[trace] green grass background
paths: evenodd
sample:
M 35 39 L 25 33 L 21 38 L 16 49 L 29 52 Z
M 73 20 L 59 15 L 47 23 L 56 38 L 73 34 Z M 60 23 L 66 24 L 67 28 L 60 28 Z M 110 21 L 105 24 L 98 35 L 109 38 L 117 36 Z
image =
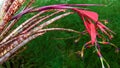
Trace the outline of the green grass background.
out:
M 81 46 L 90 39 L 88 36 L 85 36 L 80 39 L 79 43 L 74 43 L 74 41 L 76 38 L 64 40 L 58 40 L 54 38 L 65 38 L 77 35 L 73 33 L 72 33 L 57 31 L 51 31 L 53 32 L 49 32 L 46 34 L 33 40 L 27 44 L 26 43 L 25 50 L 21 53 L 20 53 L 7 62 L 0 67 L 3 68 L 101 68 L 101 64 L 99 59 L 97 55 L 93 52 L 94 50 L 94 48 L 87 49 L 85 52 L 84 58 L 83 59 L 79 56 L 75 54 L 75 52 L 81 50 Z M 118 0 L 36 0 L 36 1 L 33 5 L 38 7 L 41 6 L 49 5 L 54 4 L 68 3 L 69 4 L 80 4 L 84 3 L 91 4 L 104 4 L 108 6 L 94 7 L 96 6 L 90 7 L 84 7 L 89 9 L 98 13 L 99 15 L 99 19 L 101 20 L 105 20 L 106 18 L 109 22 L 110 23 L 105 26 L 107 26 L 116 33 L 116 34 L 111 42 L 115 44 L 119 47 L 120 43 L 120 5 L 119 6 L 120 1 Z M 83 23 L 77 15 L 68 16 L 60 20 L 55 22 L 56 23 L 50 26 L 61 27 L 70 28 L 75 29 L 81 31 L 84 29 L 83 24 Z M 104 57 L 108 62 L 110 64 L 111 68 L 120 68 L 120 54 L 115 53 L 115 49 L 112 47 L 108 45 L 101 45 L 101 50 Z M 25 20 L 28 17 L 25 17 L 21 22 Z M 58 25 L 55 25 L 56 24 Z

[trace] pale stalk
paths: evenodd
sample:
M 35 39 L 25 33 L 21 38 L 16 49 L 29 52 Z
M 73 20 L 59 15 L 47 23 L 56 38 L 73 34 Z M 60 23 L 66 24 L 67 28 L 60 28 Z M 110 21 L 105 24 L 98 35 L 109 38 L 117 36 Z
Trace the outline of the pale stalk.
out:
M 1 43 L 5 42 L 6 41 L 15 33 L 20 33 L 18 31 L 22 30 L 23 28 L 23 26 L 27 25 L 29 23 L 30 25 L 29 21 L 30 22 L 34 19 L 38 17 L 42 14 L 46 12 L 47 11 L 43 11 L 35 15 L 31 18 L 27 20 L 19 26 L 9 34 L 6 38 L 1 41 Z M 4 37 L 2 36 L 9 30 L 6 29 L 0 36 L 0 37 Z M 11 27 L 11 26 L 10 25 L 10 27 Z
M 22 33 L 26 33 L 27 32 L 33 28 L 41 22 L 49 18 L 54 15 L 59 14 L 57 13 L 63 12 L 63 10 L 59 10 L 55 12 L 39 20 L 38 22 L 34 23 L 22 32 Z
M 39 26 L 38 25 L 38 30 L 43 28 L 49 25 L 50 24 L 51 24 L 55 21 L 60 19 L 71 14 L 73 14 L 73 12 L 68 12 L 66 13 L 65 13 L 61 15 L 55 17 L 42 24 Z M 37 28 L 36 29 L 37 31 Z
M 1 48 L 2 48 L 0 52 L 2 52 L 1 55 L 3 55 L 9 51 L 10 50 L 14 48 L 15 47 L 17 47 L 15 46 L 11 44 L 12 45 L 6 46 L 4 45 L 3 47 L 1 44 Z M 29 32 L 22 37 L 24 37 L 22 40 L 21 36 L 19 40 L 18 38 L 17 40 L 22 41 L 24 40 L 24 38 L 26 38 L 33 34 L 34 34 L 39 30 L 34 29 L 33 30 Z M 58 16 L 52 19 L 55 20 L 50 22 L 53 22 L 61 18 L 70 14 L 72 13 L 70 12 L 66 13 L 65 13 Z M 18 41 L 14 41 L 15 44 L 18 45 L 20 43 Z M 8 48 L 7 50 L 5 49 Z M 9 49 L 9 47 L 10 47 L 10 48 Z
M 12 27 L 13 26 L 15 25 L 15 22 L 16 24 L 21 17 L 18 18 L 13 20 L 5 29 L 5 31 L 4 29 L 1 35 L 0 34 L 0 39 L 2 39 L 5 34 L 6 36 L 6 34 Z M 7 12 L 7 7 L 8 9 L 14 0 L 7 0 L 7 3 L 5 3 L 6 8 L 5 6 L 5 8 Z M 25 7 L 23 10 L 24 10 L 30 7 L 35 1 L 36 0 L 30 0 L 30 1 Z M 8 5 L 8 3 L 9 3 L 9 4 Z
M 39 33 L 51 31 L 57 31 L 55 30 L 59 31 L 57 30 L 62 31 L 73 32 L 79 34 L 83 34 L 80 32 L 72 29 L 60 28 L 49 28 L 47 29 L 42 29 L 38 31 L 33 33 L 34 32 L 30 33 L 32 32 L 29 32 L 25 34 L 21 34 L 21 35 L 8 40 L 7 42 L 0 44 L 0 49 L 2 46 L 6 46 L 6 45 L 11 43 L 11 42 L 15 41 L 21 37 L 19 36 L 23 37 L 21 36 L 27 36 L 28 37 L 34 34 Z
M 4 7 L 5 9 L 5 4 L 7 3 L 4 3 L 8 0 L 1 0 L 0 3 L 0 25 L 3 21 L 3 17 L 5 13 L 6 13 Z
M 1 8 L 4 13 L 6 13 L 13 2 L 15 0 L 4 0 L 4 2 L 2 8 Z
M 0 57 L 1 57 L 14 48 L 26 39 L 30 37 L 31 35 L 32 37 L 32 35 L 28 33 L 26 34 L 20 35 L 14 38 L 13 37 L 11 42 L 9 42 L 10 40 L 8 42 L 8 44 L 4 44 L 6 45 L 2 44 L 0 46 Z M 41 33 L 43 33 L 42 31 Z
M 20 32 L 17 31 L 22 31 L 24 26 L 29 22 L 25 23 L 27 22 L 24 23 L 17 28 L 12 32 L 4 39 L 0 42 L 2 43 L 6 42 L 9 38 L 13 37 Z M 46 26 L 53 22 L 61 18 L 70 14 L 72 13 L 70 12 L 62 14 L 58 16 L 57 16 L 54 18 L 42 24 L 42 26 Z M 38 28 L 36 28 L 32 31 L 33 33 L 36 32 L 37 29 L 39 29 L 37 30 L 41 29 L 41 24 Z M 46 23 L 47 25 L 45 25 Z M 39 21 L 38 20 L 38 22 L 39 22 Z
M 31 5 L 36 1 L 34 0 L 30 0 L 28 4 L 27 4 L 23 10 L 24 10 L 31 7 Z
M 0 64 L 2 64 L 9 59 L 9 57 L 13 54 L 19 49 L 22 47 L 31 40 L 35 38 L 44 34 L 45 33 L 38 33 L 40 34 L 36 34 L 32 36 L 31 36 L 25 40 L 21 43 L 19 44 L 14 48 L 10 51 L 5 54 L 5 55 L 0 58 Z
M 76 31 L 71 29 L 65 29 L 65 28 L 49 28 L 49 29 L 42 29 L 42 30 L 40 30 L 38 32 L 35 32 L 35 34 L 32 35 L 30 35 L 26 37 L 27 34 L 18 38 L 16 40 L 14 39 L 16 41 L 12 42 L 13 40 L 11 41 L 12 42 L 12 44 L 8 44 L 9 46 L 8 47 L 4 45 L 6 47 L 6 49 L 3 48 L 1 48 L 5 50 L 1 51 L 0 56 L 1 58 L 0 58 L 0 63 L 2 64 L 2 62 L 6 61 L 8 58 L 5 57 L 9 57 L 8 54 L 11 55 L 16 52 L 18 49 L 20 49 L 22 46 L 25 45 L 26 43 L 33 39 L 39 36 L 39 35 L 41 35 L 47 32 L 48 31 L 60 30 L 60 31 L 68 31 L 68 32 L 74 32 L 74 33 L 82 34 L 79 31 Z M 24 40 L 25 37 L 27 38 Z M 35 37 L 33 38 L 33 36 Z M 27 40 L 27 42 L 25 42 Z M 22 44 L 21 46 L 20 44 Z M 37 35 L 37 34 L 39 34 Z M 29 33 L 28 33 L 29 34 Z M 19 45 L 20 45 L 20 46 Z M 11 53 L 12 52 L 12 53 Z
M 45 22 L 39 26 L 38 26 L 30 31 L 29 30 L 29 34 L 35 34 L 33 33 L 40 31 L 38 30 L 42 30 L 42 28 L 46 27 L 46 26 L 51 24 L 57 20 L 58 20 L 73 13 L 74 12 L 68 12 L 63 14 L 62 14 L 51 19 L 46 22 Z
M 12 27 L 15 23 L 17 20 L 13 20 L 7 27 L 5 30 L 4 29 L 0 36 L 0 40 L 2 40 Z M 33 20 L 29 22 L 30 23 L 26 25 L 30 25 L 31 22 L 35 22 L 39 19 L 37 18 L 35 19 L 33 19 Z M 41 18 L 40 17 L 40 19 L 41 19 Z M 16 33 L 16 35 L 17 35 L 17 34 Z
M 42 32 L 53 31 L 57 31 L 55 30 L 59 31 L 57 30 L 62 31 L 73 32 L 79 34 L 83 34 L 80 32 L 72 29 L 60 28 L 46 28 L 48 29 L 43 29 L 36 31 L 38 32 Z
M 0 23 L 0 33 L 2 31 L 9 22 L 14 14 L 15 14 L 25 1 L 26 0 L 14 0 L 7 12 L 5 14 L 3 18 L 3 22 Z

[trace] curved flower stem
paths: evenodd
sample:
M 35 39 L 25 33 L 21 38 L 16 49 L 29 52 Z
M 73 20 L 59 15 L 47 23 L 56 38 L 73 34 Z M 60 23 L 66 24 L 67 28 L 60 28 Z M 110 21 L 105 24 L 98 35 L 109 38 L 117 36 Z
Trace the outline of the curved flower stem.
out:
M 29 36 L 33 35 L 33 34 L 45 32 L 52 31 L 57 31 L 55 30 L 59 31 L 63 31 L 72 32 L 79 34 L 83 34 L 84 33 L 71 29 L 59 28 L 49 28 L 47 29 L 42 29 L 32 34 L 29 33 L 31 32 L 25 33 L 30 35 Z M 17 39 L 18 39 L 19 36 L 17 36 L 4 43 L 0 44 L 0 48 L 1 47 L 14 41 Z M 21 34 L 21 36 L 24 35 L 26 34 Z
M 12 42 L 13 44 L 9 44 L 9 45 L 1 45 L 1 49 L 0 50 L 1 53 L 0 53 L 0 56 L 2 56 L 21 43 L 22 41 L 24 41 L 24 39 L 28 38 L 29 36 L 34 35 L 35 33 L 39 33 L 38 31 L 40 30 L 41 28 L 38 27 L 38 28 L 36 27 L 36 29 L 31 30 L 31 31 L 26 34 L 17 38 L 15 41 Z M 54 18 L 50 20 L 50 22 L 47 21 L 46 23 L 49 24 L 65 16 L 69 15 L 69 14 L 71 14 L 71 12 L 65 13 L 58 16 L 57 16 Z M 15 35 L 16 32 L 15 33 L 13 33 L 13 35 L 8 35 L 3 41 L 5 41 L 5 42 L 3 42 L 0 44 L 5 43 L 9 39 L 12 37 L 13 38 L 14 36 L 13 35 Z M 61 29 L 54 29 L 54 30 L 61 30 Z M 46 31 L 46 30 L 44 30 L 42 31 L 43 34 L 43 31 Z M 73 32 L 77 32 L 72 30 Z M 65 29 L 62 29 L 62 30 L 65 30 Z M 68 31 L 71 31 L 70 29 Z M 51 21 L 51 20 L 53 20 Z M 45 25 L 44 25 L 45 26 Z M 40 33 L 41 33 L 41 32 Z
M 64 11 L 61 10 L 59 10 L 55 12 L 49 15 L 48 15 L 41 19 L 37 21 L 37 22 L 32 24 L 32 25 L 28 27 L 23 31 L 22 32 L 22 33 L 26 33 L 27 32 L 33 28 L 41 22 L 53 16 L 54 15 L 55 15 L 59 13 Z
M 35 15 L 34 16 L 23 23 L 21 25 L 11 32 L 11 34 L 6 37 L 6 40 L 4 39 L 0 42 L 2 43 L 8 40 L 11 36 L 15 36 L 13 35 L 15 32 L 16 35 L 25 28 L 23 27 L 29 24 L 27 23 L 31 24 L 32 22 L 30 21 L 32 21 L 38 17 L 42 14 L 46 12 L 47 11 L 43 11 Z M 4 36 L 4 34 L 9 30 L 6 29 L 0 36 L 0 38 Z M 10 29 L 11 25 L 10 26 L 9 24 L 8 29 Z M 8 38 L 8 36 L 9 36 L 9 37 Z
M 42 32 L 53 31 L 57 30 L 64 31 L 73 32 L 79 34 L 83 34 L 81 32 L 71 29 L 59 28 L 49 28 L 45 29 L 42 29 L 36 32 Z
M 40 34 L 36 34 L 32 36 L 31 36 L 25 40 L 23 42 L 19 44 L 14 48 L 10 51 L 6 53 L 3 57 L 0 58 L 0 64 L 2 64 L 9 59 L 9 57 L 13 54 L 19 49 L 23 46 L 28 42 L 33 39 L 39 36 L 45 34 L 43 33 L 38 33 Z
M 31 7 L 31 5 L 36 1 L 34 0 L 30 0 L 28 4 L 27 4 L 23 10 L 24 10 Z
M 105 68 L 105 66 L 103 62 L 103 58 L 102 55 L 98 49 L 98 45 L 96 43 L 95 48 L 96 50 L 101 62 L 102 66 L 102 68 Z
M 73 12 L 69 12 L 65 13 L 61 15 L 57 16 L 52 19 L 51 19 L 37 27 L 40 29 L 41 29 L 49 25 L 50 24 L 51 24 L 55 21 L 62 18 L 71 14 L 73 14 Z
M 108 42 L 103 42 L 105 41 L 102 42 L 98 41 L 98 43 L 103 44 L 110 45 L 116 48 L 117 50 L 118 48 L 115 44 Z
M 15 43 L 17 44 L 13 43 L 14 47 L 15 45 L 14 49 L 13 46 L 11 50 L 10 48 L 9 51 L 5 49 L 4 48 L 5 52 L 3 51 L 5 53 L 0 53 L 1 57 L 0 55 L 1 59 L 0 57 L 0 64 L 1 64 L 7 60 L 8 60 L 9 57 L 14 53 L 28 42 L 33 39 L 41 35 L 42 35 L 48 31 L 52 31 L 56 30 L 65 31 L 72 32 L 76 33 L 81 34 L 80 32 L 70 29 L 60 28 L 51 28 L 47 29 L 44 29 L 40 30 L 34 34 L 33 35 L 29 35 L 28 38 L 24 39 L 26 40 L 21 40 L 21 42 L 21 43 Z M 20 41 L 17 41 L 13 38 L 14 39 L 10 41 L 9 39 L 8 44 L 13 41 L 15 42 L 16 41 L 16 42 L 20 42 Z M 17 40 L 21 38 L 16 38 Z M 24 34 L 23 33 L 23 35 L 24 35 Z M 19 37 L 20 37 L 20 36 L 19 35 Z M 22 37 L 22 36 L 21 35 L 21 37 Z M 5 47 L 5 44 L 4 45 Z M 11 43 L 11 45 L 12 45 L 12 44 Z M 1 45 L 1 47 L 2 47 L 2 46 Z M 6 54 L 6 52 L 7 52 L 7 53 Z M 4 54 L 5 54 L 5 55 L 4 56 Z M 3 56 L 2 57 L 2 55 L 3 55 Z M 14 40 L 15 40 L 15 41 L 14 41 Z
M 106 64 L 108 68 L 110 68 L 110 67 L 109 63 L 105 60 L 100 51 L 100 48 L 97 42 L 95 44 L 95 48 L 100 59 L 102 66 L 102 68 L 105 68 L 104 61 L 105 63 Z
M 90 40 L 89 42 L 85 43 L 82 47 L 80 54 L 83 59 L 84 56 L 84 52 L 87 47 L 88 49 L 88 45 L 92 43 L 91 42 Z
M 58 11 L 51 14 L 41 19 L 36 22 L 35 21 L 35 25 L 34 23 L 31 27 L 28 26 L 31 26 L 29 24 L 33 23 L 31 21 L 33 20 L 43 13 L 46 12 L 46 11 L 42 12 L 41 12 L 34 16 L 28 20 L 26 21 L 18 27 L 11 33 L 9 34 L 11 35 L 9 35 L 4 39 L 0 42 L 2 43 L 6 41 L 11 37 L 14 37 L 15 36 L 26 28 L 29 27 L 28 29 L 29 30 L 41 22 L 50 17 L 54 15 L 60 13 L 58 12 L 62 12 L 63 11 Z M 25 32 L 26 32 L 26 31 L 25 30 Z M 2 36 L 1 35 L 1 37 L 2 37 Z

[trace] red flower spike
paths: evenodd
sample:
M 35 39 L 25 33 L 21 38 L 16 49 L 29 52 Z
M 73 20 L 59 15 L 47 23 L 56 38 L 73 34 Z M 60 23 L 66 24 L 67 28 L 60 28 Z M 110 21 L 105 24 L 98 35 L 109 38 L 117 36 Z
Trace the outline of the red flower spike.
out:
M 90 26 L 88 25 L 90 25 L 87 19 L 86 21 L 85 18 L 82 16 L 81 15 L 83 22 L 84 20 L 84 24 L 88 33 L 90 34 Z
M 96 37 L 97 35 L 95 25 L 92 23 L 90 23 L 90 25 L 91 33 L 90 31 L 92 45 L 94 45 L 95 41 L 96 41 Z
M 95 22 L 99 21 L 98 20 L 98 14 L 96 12 L 85 10 L 83 10 L 75 8 L 72 10 L 76 10 L 74 11 L 78 12 L 78 13 L 81 17 L 81 14 L 84 15 L 84 16 L 89 18 Z
M 97 23 L 103 27 L 103 28 L 112 33 L 115 34 L 114 32 L 104 25 L 100 22 L 98 21 Z
M 107 27 L 106 29 L 106 25 L 105 27 L 102 23 L 98 22 L 97 25 L 98 28 L 111 39 L 112 38 L 111 35 L 106 31 L 109 31 Z
M 95 12 L 93 12 L 85 10 L 79 10 L 83 15 L 89 18 L 95 22 L 99 21 L 98 20 L 98 14 Z
M 87 23 L 87 28 L 86 28 L 91 38 L 91 42 L 93 46 L 96 40 L 97 33 L 95 25 L 94 25 L 88 18 L 85 23 L 86 25 Z
M 84 10 L 74 9 L 73 10 L 77 11 L 80 16 L 81 16 L 83 21 L 84 21 L 84 25 L 85 25 L 87 31 L 91 37 L 91 42 L 93 46 L 96 40 L 97 33 L 96 29 L 95 24 L 92 23 L 92 21 L 97 22 L 98 20 L 98 14 L 94 12 Z

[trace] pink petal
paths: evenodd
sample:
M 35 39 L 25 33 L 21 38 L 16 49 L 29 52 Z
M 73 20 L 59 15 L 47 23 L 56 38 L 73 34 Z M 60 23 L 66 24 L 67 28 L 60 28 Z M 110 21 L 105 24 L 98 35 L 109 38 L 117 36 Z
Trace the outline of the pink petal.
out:
M 95 22 L 99 21 L 98 20 L 98 14 L 95 12 L 90 11 L 86 10 L 79 10 L 80 12 Z
M 97 24 L 97 27 L 105 34 L 110 38 L 111 38 L 110 34 L 104 29 L 102 25 Z
M 78 8 L 73 8 L 74 11 L 78 12 L 79 15 L 81 15 L 81 14 L 89 18 L 95 22 L 99 21 L 98 20 L 98 14 L 95 12 L 86 10 L 76 9 Z
M 88 21 L 89 20 L 85 20 L 84 16 L 81 16 L 83 21 L 84 21 L 84 24 L 88 33 L 90 34 L 90 26 L 88 25 L 90 25 Z
M 93 46 L 96 40 L 96 36 L 97 36 L 95 25 L 92 23 L 90 23 L 91 31 L 91 35 L 90 33 L 91 36 L 91 40 Z

